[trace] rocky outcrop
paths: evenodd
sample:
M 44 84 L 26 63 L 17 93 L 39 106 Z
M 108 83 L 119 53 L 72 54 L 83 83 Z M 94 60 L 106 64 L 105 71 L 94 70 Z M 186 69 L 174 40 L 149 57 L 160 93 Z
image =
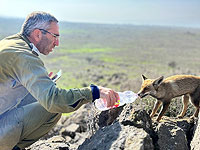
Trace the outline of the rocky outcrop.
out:
M 143 109 L 130 104 L 123 107 L 102 112 L 94 110 L 92 106 L 86 105 L 81 108 L 76 112 L 69 118 L 63 117 L 58 124 L 46 137 L 35 143 L 28 150 L 37 150 L 35 147 L 40 147 L 38 150 L 49 150 L 53 149 L 58 150 L 87 150 L 113 150 L 111 149 L 136 150 L 188 150 L 192 149 L 194 150 L 198 150 L 199 146 L 199 135 L 200 127 L 195 127 L 195 134 L 193 140 L 192 140 L 194 129 L 194 123 L 189 119 L 179 119 L 175 118 L 165 117 L 158 123 L 151 120 L 148 113 Z
M 157 123 L 156 122 L 152 123 L 151 119 L 145 111 L 140 109 L 133 112 L 133 106 L 129 105 L 129 106 L 124 107 L 124 109 L 116 120 L 118 120 L 113 124 L 102 128 L 95 133 L 91 138 L 86 140 L 80 147 L 79 145 L 79 150 L 89 149 L 93 150 L 94 149 L 99 150 L 102 148 L 106 150 L 113 149 L 122 149 L 127 150 L 131 149 L 150 150 L 190 150 L 190 141 L 191 137 L 190 133 L 193 126 L 189 119 L 173 119 L 165 116 L 161 122 Z

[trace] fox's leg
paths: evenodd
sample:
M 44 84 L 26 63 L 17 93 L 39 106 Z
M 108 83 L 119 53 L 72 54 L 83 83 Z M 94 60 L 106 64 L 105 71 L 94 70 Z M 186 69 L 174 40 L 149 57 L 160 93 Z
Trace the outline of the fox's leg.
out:
M 183 94 L 182 99 L 183 106 L 181 114 L 176 117 L 180 118 L 184 118 L 183 117 L 185 114 L 188 107 L 189 97 L 189 95 L 184 95 Z
M 162 102 L 159 100 L 157 100 L 155 104 L 151 114 L 150 115 L 150 116 L 152 119 L 160 106 Z
M 199 111 L 199 99 L 193 101 L 192 102 L 195 107 L 195 111 L 192 117 L 190 118 L 193 118 L 198 117 Z
M 191 103 L 195 106 L 196 109 L 195 112 L 191 118 L 198 117 L 199 110 L 200 106 L 199 107 L 200 99 L 200 86 L 196 88 L 195 92 L 191 93 L 190 95 L 191 99 Z
M 159 122 L 162 117 L 167 109 L 170 103 L 170 101 L 166 101 L 168 102 L 163 102 L 163 105 L 161 110 L 156 120 Z
M 199 98 L 191 97 L 191 101 L 192 103 L 195 107 L 196 108 L 194 113 L 192 117 L 190 118 L 198 117 L 199 110 L 200 106 L 199 105 L 199 101 L 200 99 Z
M 195 112 L 193 116 L 196 117 L 198 117 L 199 111 L 199 107 L 196 107 L 196 108 Z

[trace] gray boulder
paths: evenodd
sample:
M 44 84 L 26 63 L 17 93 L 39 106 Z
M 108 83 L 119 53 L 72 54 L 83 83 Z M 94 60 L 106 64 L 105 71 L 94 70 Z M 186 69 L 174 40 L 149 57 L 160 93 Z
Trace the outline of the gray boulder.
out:
M 96 134 L 91 138 L 86 140 L 78 149 L 79 150 L 116 150 L 120 149 L 131 150 L 146 150 L 144 149 L 152 150 L 155 148 L 154 147 L 152 143 L 152 140 L 148 133 L 146 133 L 143 129 L 139 129 L 133 126 L 128 126 L 130 125 L 125 126 L 123 125 L 118 122 L 115 123 L 109 126 L 102 128 L 96 132 Z
M 179 127 L 171 122 L 161 122 L 163 123 L 159 123 L 156 129 L 157 130 L 158 140 L 158 144 L 161 150 L 189 150 L 188 146 L 186 145 L 188 144 L 185 132 Z

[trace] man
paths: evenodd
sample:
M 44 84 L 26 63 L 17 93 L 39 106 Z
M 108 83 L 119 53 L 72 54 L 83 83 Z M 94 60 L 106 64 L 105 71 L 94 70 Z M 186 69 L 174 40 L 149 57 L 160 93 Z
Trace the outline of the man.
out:
M 52 52 L 54 47 L 59 45 L 59 31 L 58 20 L 53 16 L 44 12 L 32 12 L 26 19 L 23 25 L 20 33 L 6 38 L 0 41 L 0 150 L 19 150 L 29 146 L 45 134 L 57 123 L 61 116 L 61 113 L 68 113 L 76 110 L 85 103 L 92 102 L 100 97 L 106 100 L 108 107 L 113 106 L 119 97 L 117 93 L 110 89 L 93 85 L 92 86 L 79 89 L 72 89 L 66 90 L 57 88 L 55 84 L 48 75 L 47 71 L 40 57 L 41 54 L 47 55 Z

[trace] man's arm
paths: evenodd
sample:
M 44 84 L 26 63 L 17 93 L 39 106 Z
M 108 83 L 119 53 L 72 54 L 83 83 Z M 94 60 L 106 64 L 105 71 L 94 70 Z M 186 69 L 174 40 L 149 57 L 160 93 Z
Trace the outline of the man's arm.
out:
M 14 74 L 15 74 L 18 81 L 31 93 L 34 98 L 38 100 L 41 105 L 50 112 L 71 112 L 76 110 L 84 104 L 90 102 L 92 102 L 93 98 L 91 88 L 87 87 L 79 89 L 68 89 L 70 90 L 61 89 L 57 88 L 55 84 L 49 77 L 45 67 L 44 67 L 43 63 L 40 59 L 36 57 L 31 54 L 22 54 L 16 61 L 14 64 L 13 68 Z

